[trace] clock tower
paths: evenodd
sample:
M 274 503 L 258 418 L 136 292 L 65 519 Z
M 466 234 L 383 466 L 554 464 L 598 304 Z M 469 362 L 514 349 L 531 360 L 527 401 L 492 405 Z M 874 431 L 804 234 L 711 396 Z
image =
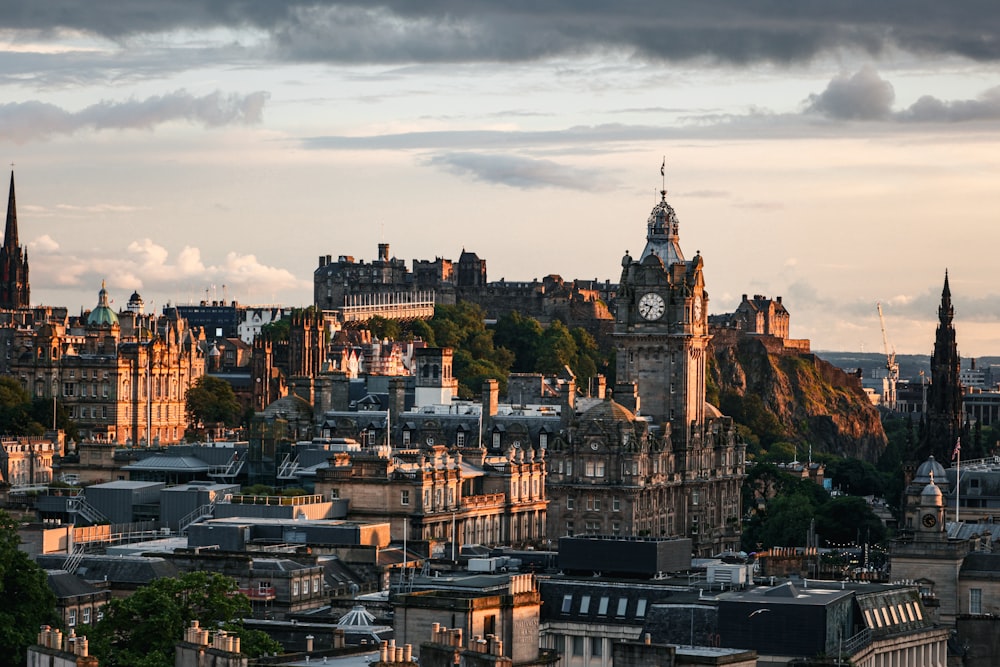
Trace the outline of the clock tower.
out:
M 639 399 L 639 412 L 650 417 L 655 425 L 669 424 L 669 432 L 674 449 L 685 449 L 697 446 L 705 419 L 706 352 L 709 339 L 706 311 L 708 300 L 703 273 L 703 260 L 699 253 L 687 261 L 680 247 L 678 232 L 679 225 L 674 209 L 667 201 L 665 188 L 648 219 L 645 249 L 637 259 L 627 253 L 622 260 L 622 271 L 617 299 L 615 334 L 618 383 L 635 384 Z

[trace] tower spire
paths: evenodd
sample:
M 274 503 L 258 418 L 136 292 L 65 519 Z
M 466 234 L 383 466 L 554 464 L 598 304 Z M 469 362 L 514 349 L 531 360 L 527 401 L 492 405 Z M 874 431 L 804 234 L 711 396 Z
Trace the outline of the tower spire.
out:
M 11 174 L 4 242 L 0 248 L 0 308 L 24 308 L 30 305 L 29 269 L 26 250 L 21 247 L 19 243 L 15 196 L 14 175 L 12 170 Z
M 8 204 L 6 221 L 4 239 L 4 246 L 9 251 L 13 251 L 17 249 L 19 245 L 17 219 L 15 198 L 14 175 L 12 170 L 10 181 Z

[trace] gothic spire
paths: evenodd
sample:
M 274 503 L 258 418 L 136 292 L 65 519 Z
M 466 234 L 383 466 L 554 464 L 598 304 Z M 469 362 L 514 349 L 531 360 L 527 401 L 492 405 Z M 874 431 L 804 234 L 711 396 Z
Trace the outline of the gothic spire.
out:
M 954 309 L 951 300 L 951 295 L 949 283 L 948 272 L 946 269 L 941 299 L 941 303 L 939 307 L 939 320 L 942 325 L 948 326 L 952 323 L 954 315 Z
M 15 251 L 19 245 L 15 198 L 14 177 L 13 170 L 11 175 L 7 213 L 4 240 L 4 247 L 11 251 Z

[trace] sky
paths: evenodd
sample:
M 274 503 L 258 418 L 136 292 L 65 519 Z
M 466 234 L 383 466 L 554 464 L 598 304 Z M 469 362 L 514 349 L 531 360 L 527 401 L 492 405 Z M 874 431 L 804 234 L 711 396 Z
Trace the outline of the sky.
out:
M 372 260 L 381 241 L 401 260 L 453 258 L 467 248 L 486 260 L 489 280 L 529 280 L 547 275 L 618 281 L 622 254 L 642 251 L 648 216 L 664 184 L 679 221 L 685 255 L 703 254 L 711 313 L 732 312 L 744 294 L 784 297 L 793 338 L 810 338 L 814 350 L 879 351 L 884 347 L 875 302 L 881 302 L 890 346 L 900 353 L 930 354 L 945 271 L 949 273 L 959 348 L 964 358 L 1000 353 L 1000 288 L 995 275 L 1000 243 L 1000 10 L 996 2 L 699 0 L 688 2 L 558 0 L 284 1 L 264 0 L 50 0 L 0 3 L 0 159 L 15 175 L 20 241 L 29 249 L 32 303 L 92 309 L 103 280 L 119 309 L 136 289 L 153 308 L 222 298 L 248 304 L 308 305 L 320 254 Z

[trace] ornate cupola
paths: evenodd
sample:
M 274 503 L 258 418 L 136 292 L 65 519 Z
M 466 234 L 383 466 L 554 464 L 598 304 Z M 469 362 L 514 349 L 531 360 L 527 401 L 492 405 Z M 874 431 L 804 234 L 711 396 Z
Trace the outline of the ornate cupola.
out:
M 98 304 L 91 312 L 88 317 L 87 322 L 88 326 L 113 326 L 119 324 L 117 315 L 110 306 L 108 296 L 104 280 L 102 286 L 99 292 L 99 299 Z

